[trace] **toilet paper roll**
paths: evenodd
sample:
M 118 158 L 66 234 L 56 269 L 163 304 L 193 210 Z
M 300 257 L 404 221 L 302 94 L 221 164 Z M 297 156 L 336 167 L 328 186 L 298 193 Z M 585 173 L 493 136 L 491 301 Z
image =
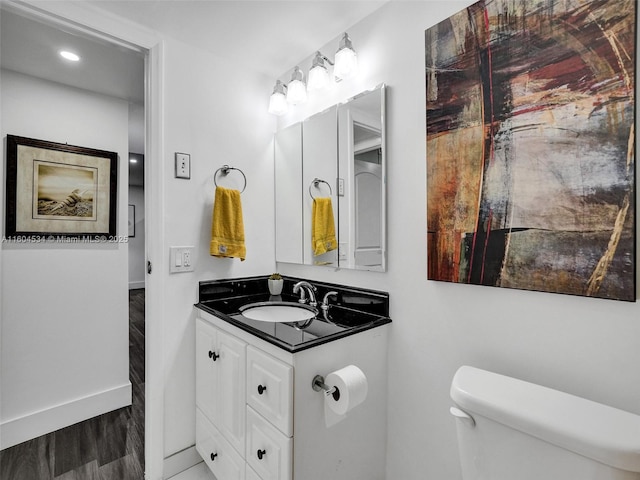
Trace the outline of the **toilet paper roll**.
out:
M 367 379 L 361 369 L 354 365 L 350 365 L 326 375 L 325 384 L 331 387 L 336 387 L 336 392 L 325 395 L 325 420 L 328 428 L 345 418 L 348 412 L 362 403 L 366 398 L 368 390 L 368 386 Z

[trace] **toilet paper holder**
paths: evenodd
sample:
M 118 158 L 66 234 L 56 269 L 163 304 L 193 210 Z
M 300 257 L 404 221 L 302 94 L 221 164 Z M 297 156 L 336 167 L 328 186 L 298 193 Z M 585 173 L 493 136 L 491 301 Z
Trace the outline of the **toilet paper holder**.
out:
M 312 383 L 312 387 L 314 391 L 319 392 L 323 390 L 326 396 L 332 395 L 336 402 L 340 397 L 340 392 L 338 388 L 334 386 L 332 388 L 324 383 L 324 377 L 320 375 L 316 375 L 313 379 Z

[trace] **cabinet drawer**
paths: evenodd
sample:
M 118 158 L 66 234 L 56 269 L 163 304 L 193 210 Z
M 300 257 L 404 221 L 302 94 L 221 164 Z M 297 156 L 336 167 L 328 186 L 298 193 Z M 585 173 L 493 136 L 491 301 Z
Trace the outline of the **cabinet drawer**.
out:
M 258 414 L 251 407 L 247 407 L 247 450 L 245 456 L 248 463 L 255 471 L 262 480 L 292 480 L 292 452 L 293 440 L 282 433 Z
M 235 450 L 230 443 L 226 441 L 220 432 L 208 421 L 199 408 L 196 408 L 196 449 L 203 459 L 208 467 L 218 479 L 233 480 L 245 480 L 245 463 L 241 456 Z
M 290 438 L 293 434 L 293 405 L 292 399 L 293 371 L 292 367 L 257 349 L 250 346 L 247 349 L 247 403 Z

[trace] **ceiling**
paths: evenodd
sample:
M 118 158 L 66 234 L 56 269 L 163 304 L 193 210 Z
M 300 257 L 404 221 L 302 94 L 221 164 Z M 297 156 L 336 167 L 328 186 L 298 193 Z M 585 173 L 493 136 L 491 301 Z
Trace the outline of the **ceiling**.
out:
M 78 0 L 88 3 L 110 15 L 117 15 L 178 40 L 230 59 L 275 79 L 362 19 L 390 0 L 308 0 L 286 1 L 255 0 Z M 37 77 L 125 99 L 142 105 L 144 97 L 144 59 L 139 53 L 89 38 L 32 20 L 3 9 L 0 18 L 0 61 L 2 67 Z M 76 50 L 83 60 L 72 65 L 60 59 L 56 52 L 63 47 Z M 334 52 L 323 52 L 330 56 Z
M 63 31 L 55 27 L 38 22 L 2 9 L 0 17 L 0 67 L 21 73 L 67 85 L 123 99 L 135 103 L 142 104 L 144 100 L 144 55 L 130 50 Z M 64 48 L 75 52 L 81 57 L 81 61 L 74 63 L 62 59 L 57 53 Z
M 385 4 L 390 0 L 293 0 L 289 1 L 247 0 L 74 0 L 89 3 L 106 14 L 119 16 L 187 44 L 201 48 L 221 57 L 230 59 L 254 71 L 276 79 L 318 49 Z M 68 29 L 64 30 L 14 13 L 8 3 L 0 1 L 0 67 L 24 74 L 122 99 L 137 105 L 144 104 L 144 58 L 141 53 L 91 38 Z M 58 54 L 59 49 L 68 49 L 78 53 L 83 60 L 73 64 L 61 59 Z M 142 145 L 144 140 L 136 138 L 129 143 Z M 353 38 L 356 49 L 358 40 Z M 330 56 L 334 52 L 322 52 Z
M 166 0 L 162 1 L 140 0 L 87 0 L 95 6 L 128 19 L 191 45 L 196 45 L 215 54 L 234 59 L 273 78 L 277 78 L 300 61 L 312 55 L 315 51 L 382 6 L 390 0 L 294 0 L 285 1 L 263 0 Z M 335 52 L 324 52 L 329 56 Z M 354 39 L 356 49 L 358 39 Z

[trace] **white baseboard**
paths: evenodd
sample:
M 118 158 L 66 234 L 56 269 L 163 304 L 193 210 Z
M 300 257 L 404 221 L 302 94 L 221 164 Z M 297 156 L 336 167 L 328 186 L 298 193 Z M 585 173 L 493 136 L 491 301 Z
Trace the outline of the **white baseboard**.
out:
M 191 446 L 176 453 L 164 459 L 163 472 L 164 479 L 168 479 L 194 466 L 203 461 L 203 460 L 197 451 L 195 446 Z
M 63 404 L 57 405 L 17 418 L 5 421 L 0 424 L 0 450 L 16 445 L 23 442 L 117 409 L 131 405 L 131 382 L 109 390 L 86 396 Z
M 129 290 L 136 289 L 144 289 L 145 287 L 145 281 L 143 280 L 141 281 L 130 281 L 129 284 Z

